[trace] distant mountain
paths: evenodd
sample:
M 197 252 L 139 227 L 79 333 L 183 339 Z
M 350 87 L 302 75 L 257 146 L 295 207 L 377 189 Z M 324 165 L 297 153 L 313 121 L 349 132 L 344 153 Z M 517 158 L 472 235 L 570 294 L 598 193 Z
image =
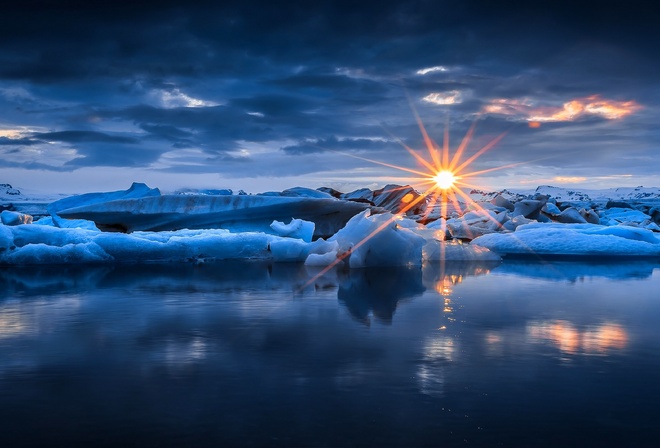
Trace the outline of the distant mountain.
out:
M 0 184 L 0 197 L 8 196 L 10 197 L 14 196 L 13 197 L 21 195 L 21 194 L 20 190 L 13 188 L 12 185 L 8 184 Z
M 587 202 L 596 201 L 600 202 L 610 200 L 633 201 L 651 201 L 660 200 L 660 188 L 656 187 L 623 187 L 597 190 L 595 189 L 579 189 L 559 187 L 547 185 L 542 185 L 533 190 L 510 190 L 506 189 L 498 191 L 489 192 L 475 189 L 469 192 L 469 196 L 475 201 L 489 201 L 497 195 L 501 195 L 509 200 L 516 201 L 535 194 L 540 194 L 549 196 L 561 202 Z
M 580 190 L 544 185 L 537 188 L 535 192 L 549 196 L 559 201 L 574 202 L 618 200 L 660 200 L 660 188 L 656 187 L 625 187 L 597 190 Z

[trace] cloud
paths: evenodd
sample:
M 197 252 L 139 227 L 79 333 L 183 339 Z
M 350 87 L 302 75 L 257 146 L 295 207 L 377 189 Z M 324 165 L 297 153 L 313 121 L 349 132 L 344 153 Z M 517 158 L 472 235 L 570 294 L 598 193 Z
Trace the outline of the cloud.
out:
M 291 174 L 322 172 L 335 152 L 369 152 L 371 157 L 398 164 L 408 155 L 394 139 L 398 138 L 415 148 L 424 147 L 409 104 L 413 103 L 432 137 L 441 140 L 448 119 L 454 146 L 481 110 L 474 146 L 511 127 L 511 122 L 538 123 L 540 127 L 515 126 L 496 149 L 485 154 L 477 163 L 513 162 L 551 156 L 544 167 L 590 165 L 596 170 L 617 158 L 616 148 L 624 147 L 638 158 L 625 160 L 629 170 L 652 171 L 657 143 L 659 58 L 655 57 L 656 18 L 649 9 L 592 7 L 572 3 L 569 15 L 559 4 L 515 1 L 511 7 L 485 1 L 445 2 L 380 0 L 345 4 L 323 0 L 301 7 L 286 7 L 261 0 L 234 2 L 139 1 L 104 9 L 90 2 L 55 2 L 51 0 L 8 3 L 2 13 L 8 18 L 0 29 L 0 144 L 6 150 L 26 147 L 20 163 L 28 163 L 28 149 L 44 150 L 35 161 L 72 170 L 93 164 L 216 173 L 233 177 L 261 175 L 284 177 Z M 331 165 L 346 173 L 359 162 L 340 156 Z M 4 153 L 14 163 L 19 155 Z
M 70 143 L 100 143 L 133 144 L 139 143 L 139 139 L 131 136 L 119 135 L 111 135 L 103 132 L 80 130 L 71 130 L 67 131 L 60 131 L 43 133 L 39 132 L 30 134 L 32 138 L 43 142 L 50 142 L 52 141 Z
M 426 75 L 430 73 L 445 72 L 449 71 L 447 70 L 449 69 L 443 66 L 432 66 L 434 67 L 429 67 L 418 70 L 416 72 L 417 75 Z
M 322 152 L 327 151 L 344 151 L 367 150 L 379 150 L 395 148 L 402 149 L 402 144 L 381 138 L 343 138 L 331 137 L 326 139 L 311 139 L 302 141 L 296 144 L 282 147 L 281 150 L 288 154 L 305 154 Z
M 563 103 L 560 107 L 546 106 L 537 106 L 535 101 L 527 99 L 496 99 L 491 101 L 483 107 L 483 111 L 490 114 L 509 116 L 534 123 L 549 122 L 563 122 L 574 121 L 586 116 L 597 116 L 609 120 L 621 119 L 642 109 L 641 105 L 634 100 L 622 101 L 604 99 L 599 95 L 593 95 L 588 97 L 575 99 Z
M 14 138 L 10 137 L 0 136 L 0 146 L 27 146 L 34 145 L 40 143 L 40 141 L 27 138 Z
M 161 106 L 168 109 L 182 107 L 196 108 L 201 107 L 209 107 L 218 106 L 217 102 L 207 100 L 203 100 L 198 98 L 194 98 L 184 93 L 179 88 L 172 88 L 167 90 L 163 89 L 155 89 L 150 92 L 150 96 Z
M 422 100 L 426 102 L 438 105 L 449 105 L 461 103 L 463 101 L 461 92 L 454 90 L 453 91 L 443 92 L 437 92 L 426 95 Z

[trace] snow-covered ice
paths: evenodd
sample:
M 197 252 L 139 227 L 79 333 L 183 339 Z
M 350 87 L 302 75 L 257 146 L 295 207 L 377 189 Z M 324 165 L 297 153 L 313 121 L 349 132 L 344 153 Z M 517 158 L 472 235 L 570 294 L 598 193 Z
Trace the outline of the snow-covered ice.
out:
M 517 227 L 515 232 L 509 233 L 496 233 L 485 235 L 475 239 L 472 243 L 485 247 L 502 256 L 511 255 L 544 255 L 585 256 L 606 258 L 617 257 L 660 257 L 660 241 L 651 231 L 635 227 L 615 226 L 609 227 L 591 224 L 576 224 L 532 223 Z
M 410 187 L 389 186 L 375 191 L 366 189 L 344 194 L 328 188 L 317 190 L 300 187 L 257 195 L 233 194 L 231 190 L 186 191 L 179 194 L 163 194 L 157 189 L 136 182 L 128 190 L 78 195 L 52 202 L 47 208 L 50 215 L 31 222 L 33 217 L 4 204 L 0 218 L 0 265 L 96 263 L 117 263 L 259 259 L 277 262 L 303 262 L 308 266 L 340 266 L 354 268 L 374 266 L 417 266 L 434 261 L 497 261 L 501 256 L 524 255 L 612 258 L 622 257 L 637 258 L 660 258 L 660 190 L 638 188 L 619 191 L 613 201 L 596 192 L 587 193 L 541 186 L 529 195 L 500 192 L 496 194 L 472 193 L 486 201 L 451 211 L 451 216 L 407 214 L 394 214 L 372 204 L 376 202 L 396 211 L 410 199 L 426 206 L 422 196 L 410 193 Z M 7 186 L 4 196 L 19 197 L 21 192 Z

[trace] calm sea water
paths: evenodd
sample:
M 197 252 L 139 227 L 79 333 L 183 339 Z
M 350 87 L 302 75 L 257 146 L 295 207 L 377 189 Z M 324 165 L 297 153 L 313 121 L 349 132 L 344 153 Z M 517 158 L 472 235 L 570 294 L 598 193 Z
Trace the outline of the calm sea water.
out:
M 308 283 L 315 273 L 302 266 L 235 263 L 74 268 L 5 269 L 0 271 L 0 445 L 4 447 L 43 446 L 228 446 L 267 447 L 616 446 L 659 446 L 660 434 L 660 266 L 646 263 L 604 264 L 506 262 L 492 265 L 451 264 L 409 269 L 375 269 L 327 274 Z

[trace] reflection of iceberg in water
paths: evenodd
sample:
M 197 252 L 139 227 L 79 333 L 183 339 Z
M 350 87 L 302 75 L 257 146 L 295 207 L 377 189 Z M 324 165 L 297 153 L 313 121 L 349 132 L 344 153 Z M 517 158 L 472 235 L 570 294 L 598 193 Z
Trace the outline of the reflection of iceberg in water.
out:
M 294 291 L 303 286 L 309 277 L 303 265 L 295 264 L 272 264 L 265 262 L 218 261 L 204 264 L 157 264 L 88 266 L 76 265 L 56 266 L 52 265 L 13 267 L 0 270 L 0 299 L 13 296 L 51 295 L 57 293 L 83 293 L 92 289 L 117 287 L 132 288 L 138 287 L 144 290 L 157 290 L 164 293 L 186 290 L 193 292 L 273 288 Z
M 469 262 L 453 261 L 455 262 L 435 263 L 429 263 L 424 266 L 423 277 L 424 284 L 427 288 L 435 290 L 443 299 L 443 311 L 444 317 L 449 322 L 454 322 L 455 318 L 452 315 L 454 311 L 454 306 L 452 302 L 452 295 L 455 287 L 463 282 L 466 277 L 473 276 L 485 275 L 498 266 L 501 262 Z M 446 329 L 446 325 L 441 325 L 440 330 Z
M 565 261 L 539 262 L 532 263 L 528 261 L 515 260 L 506 260 L 498 267 L 497 272 L 526 277 L 562 281 L 575 281 L 583 278 L 596 277 L 615 279 L 642 279 L 650 277 L 656 268 L 660 268 L 660 264 L 646 261 L 592 262 L 587 263 L 583 262 Z
M 351 270 L 340 280 L 338 294 L 339 301 L 345 304 L 351 314 L 359 321 L 370 324 L 370 314 L 384 322 L 391 322 L 399 301 L 420 295 L 425 289 L 422 282 L 422 271 L 417 267 L 412 268 L 382 267 L 380 268 L 367 268 Z
M 438 292 L 445 302 L 445 312 L 451 312 L 451 294 L 455 285 L 460 284 L 466 277 L 487 274 L 500 262 L 458 262 L 425 263 L 421 270 L 417 267 L 408 268 L 402 267 L 387 267 L 358 269 L 352 270 L 340 276 L 338 298 L 358 321 L 370 324 L 370 314 L 383 322 L 391 322 L 394 314 L 400 301 L 421 295 L 426 289 Z

